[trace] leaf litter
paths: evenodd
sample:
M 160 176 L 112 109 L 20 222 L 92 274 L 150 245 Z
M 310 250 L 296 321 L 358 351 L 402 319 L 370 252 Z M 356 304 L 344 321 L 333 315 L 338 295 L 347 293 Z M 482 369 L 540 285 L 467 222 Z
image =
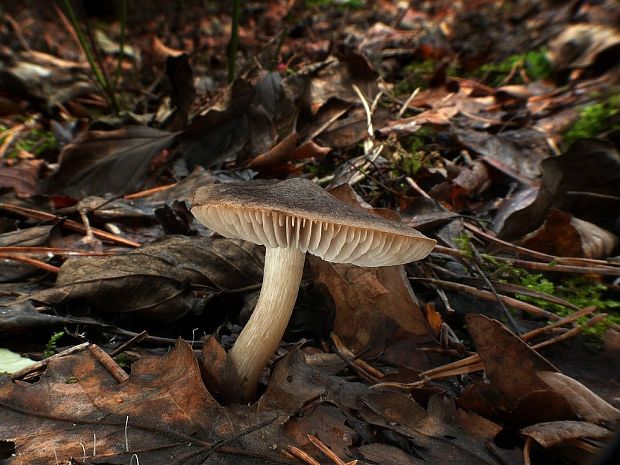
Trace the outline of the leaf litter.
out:
M 130 2 L 124 21 L 120 10 L 99 11 L 87 2 L 74 11 L 53 7 L 47 14 L 16 3 L 2 11 L 0 93 L 0 344 L 36 363 L 0 379 L 0 458 L 8 463 L 337 463 L 399 464 L 434 463 L 587 463 L 603 453 L 620 419 L 620 337 L 618 309 L 618 172 L 618 65 L 612 58 L 619 47 L 615 2 L 550 3 L 533 7 L 529 1 L 433 2 L 290 2 L 275 0 L 241 7 L 236 55 L 230 59 L 231 10 L 227 2 L 188 2 L 185 9 Z M 216 236 L 193 219 L 189 210 L 195 188 L 210 183 L 286 177 L 310 177 L 344 201 L 417 228 L 441 242 L 427 260 L 392 268 L 361 268 L 308 258 L 296 307 L 283 342 L 263 374 L 257 403 L 227 405 L 221 375 L 227 353 L 253 309 L 262 278 L 263 250 L 249 244 Z M 87 48 L 106 82 L 95 79 Z M 77 12 L 79 33 L 68 18 Z M 235 80 L 226 81 L 232 60 Z

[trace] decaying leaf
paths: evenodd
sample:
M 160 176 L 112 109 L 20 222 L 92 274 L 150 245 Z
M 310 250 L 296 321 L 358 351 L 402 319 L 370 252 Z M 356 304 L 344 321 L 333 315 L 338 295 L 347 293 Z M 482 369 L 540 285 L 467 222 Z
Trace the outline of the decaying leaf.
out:
M 471 314 L 466 317 L 468 327 L 484 365 L 487 374 L 493 386 L 508 403 L 507 409 L 512 410 L 516 418 L 525 419 L 523 412 L 528 411 L 528 422 L 545 421 L 581 418 L 593 423 L 616 422 L 620 416 L 620 412 L 579 382 L 559 372 L 556 368 L 519 338 L 514 335 L 503 325 L 482 315 Z M 561 396 L 555 403 L 550 391 Z M 534 404 L 541 407 L 533 408 Z
M 126 194 L 139 190 L 142 186 L 148 173 L 151 160 L 163 150 L 171 146 L 176 134 L 148 127 L 130 126 L 125 128 L 111 131 L 89 131 L 82 135 L 73 143 L 65 147 L 60 155 L 59 166 L 56 172 L 51 178 L 48 190 L 55 193 L 59 191 L 76 198 L 81 198 L 88 195 L 119 194 Z
M 613 197 L 618 195 L 617 183 L 620 176 L 620 155 L 613 144 L 599 139 L 581 139 L 572 145 L 567 152 L 560 156 L 545 159 L 542 163 L 542 184 L 533 202 L 521 202 L 520 209 L 511 209 L 510 215 L 504 215 L 498 235 L 505 240 L 518 239 L 539 227 L 543 222 L 550 207 L 569 212 L 581 219 L 612 229 L 617 216 L 609 213 L 617 211 L 617 203 Z M 589 195 L 595 195 L 595 203 Z M 596 197 L 596 194 L 603 194 L 603 197 Z M 612 198 L 605 198 L 604 195 L 611 195 Z
M 603 439 L 610 436 L 610 431 L 594 424 L 586 422 L 570 421 L 564 421 L 560 422 L 553 422 L 536 424 L 522 429 L 522 433 L 533 438 L 544 447 L 550 447 L 572 439 L 582 438 Z
M 335 305 L 334 331 L 353 352 L 370 349 L 383 349 L 386 343 L 398 332 L 400 337 L 413 336 L 419 337 L 423 340 L 429 338 L 429 330 L 425 319 L 419 307 L 402 266 L 372 268 L 358 267 L 353 265 L 329 263 L 309 255 L 308 261 L 317 281 L 328 288 Z M 364 209 L 349 185 L 343 185 L 330 192 L 341 200 Z
M 219 238 L 193 238 L 177 236 L 147 245 L 120 256 L 70 258 L 62 265 L 55 287 L 32 294 L 29 299 L 50 304 L 64 304 L 85 305 L 98 312 L 111 313 L 139 312 L 148 318 L 155 318 L 159 321 L 174 321 L 192 310 L 201 310 L 206 298 L 193 295 L 190 283 L 207 286 L 213 290 L 233 289 L 259 283 L 262 279 L 262 256 L 256 247 L 246 242 Z
M 552 208 L 548 213 L 544 223 L 540 228 L 524 237 L 521 243 L 525 247 L 552 255 L 559 256 L 596 258 L 605 258 L 611 255 L 620 242 L 619 238 L 614 234 L 601 228 L 594 224 L 574 217 L 568 213 Z

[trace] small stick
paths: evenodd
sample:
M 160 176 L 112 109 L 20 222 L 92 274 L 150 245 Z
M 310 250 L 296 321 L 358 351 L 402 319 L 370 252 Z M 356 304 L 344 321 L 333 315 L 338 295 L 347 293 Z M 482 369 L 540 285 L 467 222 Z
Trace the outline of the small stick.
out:
M 560 335 L 548 340 L 542 342 L 533 346 L 534 349 L 539 350 L 543 348 L 553 344 L 570 338 L 580 333 L 584 327 L 589 327 L 605 319 L 608 315 L 604 313 L 593 316 L 585 324 L 581 326 L 577 326 Z
M 318 462 L 314 458 L 304 451 L 294 446 L 288 445 L 286 450 L 293 456 L 301 460 L 309 465 L 322 465 Z
M 399 111 L 397 115 L 397 119 L 400 119 L 408 108 L 409 105 L 413 99 L 417 96 L 420 91 L 421 87 L 417 87 L 410 95 L 406 100 Z
M 542 263 L 503 257 L 493 256 L 493 260 L 528 269 L 540 270 L 550 272 L 557 272 L 606 275 L 616 276 L 620 276 L 620 267 L 606 266 L 595 266 L 587 267 Z M 440 253 L 451 256 L 461 258 L 468 258 L 467 252 L 452 248 L 438 245 L 434 248 L 433 253 Z M 484 254 L 480 257 L 485 258 Z
M 58 274 L 60 270 L 60 268 L 38 260 L 20 255 L 9 254 L 5 253 L 0 253 L 0 259 L 10 260 L 17 261 L 30 265 L 42 270 L 53 273 Z
M 347 463 L 341 459 L 326 445 L 319 439 L 311 434 L 307 434 L 307 437 L 315 447 L 316 447 L 327 457 L 331 460 L 337 465 L 354 465 L 357 463 L 357 459 Z
M 63 357 L 80 351 L 84 349 L 90 345 L 90 342 L 85 342 L 55 354 L 40 361 L 34 363 L 15 372 L 11 375 L 11 379 L 14 380 L 19 379 L 35 371 L 45 368 L 51 360 Z
M 480 256 L 477 251 L 472 242 L 470 245 L 476 260 L 473 265 L 476 270 L 481 276 L 490 290 L 493 294 L 500 305 L 505 316 L 515 334 L 520 335 L 521 332 L 516 321 L 512 315 L 506 307 L 504 302 L 491 282 L 486 274 L 477 263 L 480 261 Z
M 345 345 L 337 335 L 332 333 L 331 338 L 336 348 L 340 352 L 345 356 L 350 358 L 353 363 L 357 365 L 373 377 L 381 379 L 385 374 L 372 366 L 362 359 L 359 358 L 347 347 Z
M 543 253 L 512 244 L 496 237 L 474 226 L 467 222 L 464 222 L 464 227 L 477 235 L 506 249 L 513 251 L 518 255 L 521 254 L 536 259 L 548 262 L 557 262 L 558 264 L 591 266 L 602 265 L 614 266 L 614 263 L 602 260 L 591 259 L 576 257 L 559 257 Z
M 114 360 L 114 359 L 96 344 L 89 345 L 89 349 L 93 355 L 107 370 L 111 375 L 117 382 L 121 383 L 127 380 L 129 376 Z
M 140 342 L 149 336 L 146 330 L 138 334 L 119 346 L 110 353 L 110 357 L 114 358 L 121 353 L 126 350 L 131 346 Z
M 528 436 L 526 440 L 524 445 L 523 452 L 524 465 L 531 465 L 530 454 L 531 449 L 534 439 L 530 436 Z
M 538 317 L 544 317 L 555 320 L 561 319 L 558 315 L 540 308 L 534 305 L 506 296 L 499 294 L 495 295 L 494 293 L 463 284 L 450 282 L 432 278 L 408 278 L 411 280 L 426 282 L 445 288 L 472 295 L 490 301 L 497 301 L 497 297 L 506 305 L 525 312 Z
M 411 177 L 407 176 L 405 179 L 408 184 L 417 192 L 423 197 L 429 199 L 431 199 L 430 195 L 423 190 Z
M 87 234 L 87 230 L 84 225 L 75 221 L 62 218 L 56 215 L 45 212 L 4 203 L 0 203 L 0 209 L 24 216 L 30 218 L 37 219 L 43 221 L 56 221 L 60 222 L 62 226 L 70 230 L 83 234 Z M 99 229 L 92 228 L 92 234 L 100 239 L 136 248 L 142 245 L 139 243 Z
M 177 183 L 173 183 L 171 184 L 165 185 L 137 192 L 123 196 L 123 199 L 130 200 L 149 196 L 155 193 L 161 192 L 173 187 L 177 185 Z
M 60 255 L 90 256 L 102 256 L 117 255 L 117 252 L 108 252 L 86 251 L 63 248 L 51 247 L 25 246 L 0 246 L 0 253 L 14 253 L 39 255 L 43 254 Z
M 581 266 L 576 266 L 557 264 L 551 264 L 535 262 L 523 260 L 500 257 L 494 257 L 495 260 L 504 262 L 514 266 L 518 266 L 527 269 L 538 270 L 550 272 L 576 273 L 585 274 L 594 274 L 614 276 L 620 276 L 620 267 L 604 266 L 589 267 Z

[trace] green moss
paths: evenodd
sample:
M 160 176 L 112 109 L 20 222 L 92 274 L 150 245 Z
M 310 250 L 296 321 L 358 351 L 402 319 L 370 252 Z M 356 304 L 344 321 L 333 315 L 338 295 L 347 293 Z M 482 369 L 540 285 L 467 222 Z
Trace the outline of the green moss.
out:
M 600 348 L 601 342 L 601 337 L 612 324 L 620 324 L 620 302 L 613 299 L 606 298 L 607 287 L 603 284 L 584 277 L 574 277 L 555 282 L 540 274 L 522 273 L 522 277 L 519 283 L 525 287 L 559 297 L 580 308 L 595 306 L 600 313 L 609 313 L 606 319 L 592 326 L 582 328 L 582 333 L 587 344 L 594 349 Z M 540 299 L 517 294 L 516 298 L 523 301 L 532 303 L 544 309 L 555 313 L 561 316 L 567 316 L 574 312 L 563 306 Z M 577 325 L 583 325 L 591 316 L 586 316 L 576 320 Z
M 65 332 L 61 331 L 52 334 L 52 335 L 46 344 L 45 351 L 44 349 L 43 356 L 46 358 L 50 357 L 56 353 L 57 344 L 64 334 Z
M 29 131 L 21 135 L 16 141 L 14 140 L 6 154 L 7 158 L 15 158 L 19 155 L 20 151 L 25 151 L 34 155 L 39 156 L 48 151 L 55 150 L 59 147 L 57 141 L 53 133 L 39 128 L 34 128 Z M 9 129 L 4 126 L 0 125 L 0 134 Z M 3 136 L 0 140 L 0 145 L 7 139 Z
M 388 139 L 387 148 L 388 157 L 392 164 L 391 172 L 396 178 L 402 175 L 409 176 L 413 176 L 420 168 L 429 164 L 428 147 L 435 139 L 435 134 L 433 130 L 427 127 L 420 127 L 416 132 L 402 139 L 402 141 L 395 138 Z
M 350 8 L 357 9 L 361 8 L 365 6 L 365 0 L 305 0 L 305 8 L 331 8 L 335 7 L 340 8 Z
M 58 147 L 56 138 L 52 132 L 36 128 L 34 128 L 25 137 L 20 139 L 15 145 L 16 151 L 22 150 L 38 156 L 47 151 L 54 150 Z
M 402 72 L 402 80 L 395 84 L 394 89 L 394 93 L 397 95 L 408 95 L 418 88 L 426 88 L 430 79 L 434 72 L 436 64 L 433 60 L 416 60 L 403 67 Z
M 473 73 L 474 77 L 481 79 L 493 86 L 498 86 L 506 83 L 519 84 L 523 84 L 523 78 L 520 69 L 525 73 L 529 80 L 535 81 L 548 78 L 551 74 L 551 64 L 547 56 L 546 50 L 542 48 L 522 54 L 516 54 L 508 57 L 500 63 L 495 63 L 485 64 Z M 508 77 L 512 73 L 512 78 L 507 82 L 505 82 Z
M 129 371 L 130 368 L 132 363 L 135 359 L 135 358 L 131 356 L 124 352 L 115 357 L 115 361 L 116 361 L 118 365 L 126 371 Z
M 460 250 L 466 253 L 469 258 L 474 256 L 472 247 L 471 246 L 471 236 L 465 233 L 461 233 L 458 237 L 454 238 L 454 241 Z
M 608 97 L 603 101 L 586 106 L 580 109 L 579 114 L 579 118 L 564 135 L 564 143 L 568 146 L 577 140 L 582 138 L 595 137 L 607 131 L 620 128 L 620 121 L 617 120 L 620 115 L 620 93 Z

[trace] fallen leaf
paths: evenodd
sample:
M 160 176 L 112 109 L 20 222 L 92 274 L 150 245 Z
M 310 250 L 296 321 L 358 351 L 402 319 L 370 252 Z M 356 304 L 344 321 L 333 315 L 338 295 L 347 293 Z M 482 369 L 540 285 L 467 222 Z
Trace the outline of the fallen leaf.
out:
M 540 226 L 546 217 L 548 209 L 553 207 L 570 213 L 579 218 L 596 224 L 612 231 L 618 215 L 609 213 L 617 211 L 616 200 L 597 197 L 595 203 L 588 194 L 600 194 L 618 196 L 617 180 L 620 176 L 620 154 L 611 143 L 597 139 L 581 139 L 574 143 L 563 155 L 546 159 L 540 164 L 543 172 L 541 186 L 537 192 L 535 200 L 530 203 L 523 201 L 518 209 L 511 209 L 509 214 L 504 213 L 500 222 L 501 227 L 498 231 L 498 236 L 505 240 L 517 240 Z
M 520 431 L 525 435 L 533 438 L 541 445 L 546 448 L 557 445 L 572 439 L 580 439 L 584 438 L 599 439 L 603 439 L 607 438 L 611 435 L 611 431 L 591 423 L 579 421 L 562 421 L 556 422 L 541 423 L 524 428 Z
M 371 444 L 364 444 L 357 449 L 364 459 L 368 460 L 371 463 L 379 465 L 421 465 L 426 464 L 426 461 L 418 458 L 415 458 L 411 455 L 396 447 L 380 443 L 373 443 Z
M 513 334 L 502 324 L 485 316 L 478 314 L 468 314 L 466 318 L 468 329 L 484 365 L 487 375 L 493 384 L 510 403 L 516 406 L 520 399 L 535 391 L 548 389 L 546 384 L 535 374 L 540 371 L 558 371 L 555 367 L 524 342 Z
M 60 156 L 58 169 L 51 178 L 47 189 L 51 194 L 60 192 L 78 199 L 89 195 L 118 194 L 126 194 L 139 190 L 146 180 L 151 160 L 163 150 L 171 146 L 176 134 L 148 127 L 130 126 L 125 128 L 111 131 L 88 131 L 63 149 Z
M 189 283 L 205 285 L 207 295 L 217 289 L 232 289 L 260 283 L 262 279 L 263 258 L 255 245 L 242 241 L 237 241 L 221 238 L 192 238 L 181 236 L 174 236 L 167 239 L 146 245 L 119 256 L 69 258 L 62 266 L 55 287 L 31 294 L 28 299 L 55 305 L 69 303 L 87 305 L 95 311 L 106 313 L 138 312 L 153 321 L 169 321 L 176 320 L 192 310 L 202 310 L 206 297 L 200 297 L 193 294 Z
M 616 28 L 602 26 L 583 23 L 569 25 L 564 28 L 560 34 L 549 43 L 549 56 L 554 67 L 558 70 L 564 70 L 568 68 L 585 68 L 593 65 L 599 57 L 607 51 L 617 48 L 620 43 L 620 34 Z
M 13 189 L 19 198 L 28 198 L 36 195 L 39 191 L 41 182 L 39 177 L 43 164 L 43 160 L 37 159 L 33 160 L 21 160 L 17 163 L 8 167 L 0 163 L 0 189 L 3 188 Z
M 620 242 L 619 238 L 612 233 L 599 227 L 592 223 L 578 219 L 566 212 L 551 208 L 542 226 L 524 237 L 520 243 L 524 247 L 557 256 L 581 257 L 597 259 L 609 257 Z
M 543 382 L 556 392 L 560 393 L 568 402 L 579 417 L 584 419 L 589 422 L 600 424 L 605 422 L 610 423 L 617 422 L 620 418 L 620 411 L 611 405 L 594 393 L 588 388 L 576 380 L 561 373 L 549 371 L 540 371 L 536 374 Z
M 368 268 L 345 264 L 328 263 L 314 256 L 308 256 L 307 260 L 318 282 L 326 286 L 335 304 L 335 317 L 333 330 L 353 352 L 358 353 L 363 350 L 371 349 L 375 350 L 384 348 L 387 341 L 391 339 L 399 331 L 404 338 L 406 334 L 424 339 L 429 337 L 429 330 L 425 319 L 419 307 L 402 266 Z M 363 209 L 350 185 L 342 185 L 331 193 L 341 200 Z

